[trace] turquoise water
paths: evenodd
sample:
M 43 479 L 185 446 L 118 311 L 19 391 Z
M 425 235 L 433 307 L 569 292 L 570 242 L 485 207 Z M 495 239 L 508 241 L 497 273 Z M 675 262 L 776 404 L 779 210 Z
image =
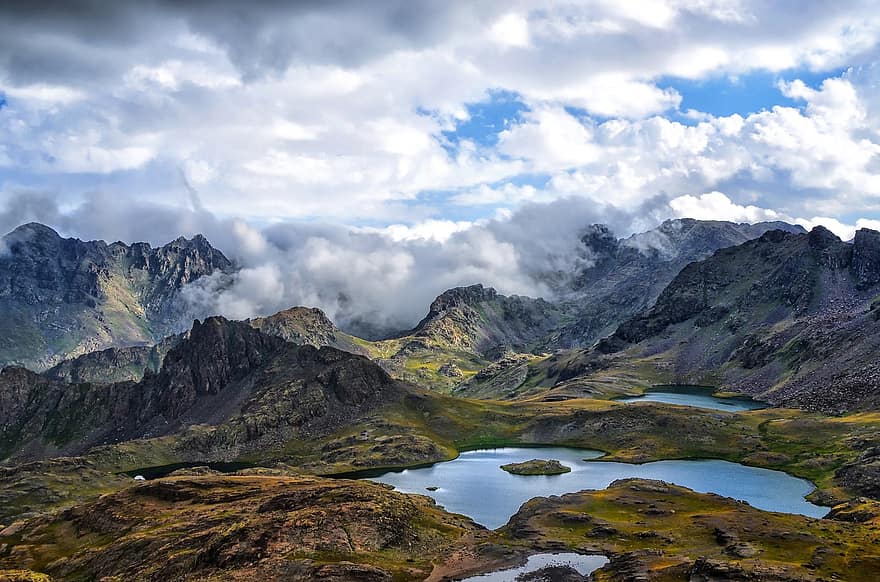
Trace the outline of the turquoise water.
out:
M 721 398 L 712 396 L 713 388 L 708 388 L 685 386 L 666 386 L 652 389 L 639 396 L 619 399 L 623 403 L 658 402 L 734 412 L 762 409 L 767 407 L 766 404 L 744 397 Z
M 526 564 L 516 568 L 512 568 L 466 578 L 462 582 L 514 582 L 519 575 L 534 572 L 548 566 L 568 566 L 574 569 L 584 577 L 605 565 L 609 561 L 605 556 L 595 555 L 584 555 L 572 553 L 545 553 L 530 556 Z
M 400 491 L 429 495 L 449 511 L 466 515 L 492 529 L 503 526 L 525 501 L 538 496 L 558 495 L 588 489 L 603 489 L 617 479 L 635 477 L 661 480 L 684 486 L 699 492 L 709 492 L 746 501 L 760 509 L 819 517 L 827 513 L 827 509 L 808 502 L 803 498 L 815 488 L 811 483 L 779 471 L 757 468 L 720 460 L 670 460 L 641 464 L 595 461 L 603 453 L 562 447 L 518 448 L 511 447 L 464 452 L 456 459 L 426 467 L 397 471 L 366 477 L 374 481 L 390 484 Z M 534 459 L 558 459 L 573 470 L 569 473 L 551 476 L 520 476 L 510 474 L 500 469 L 500 465 Z M 426 487 L 437 487 L 437 491 L 428 491 Z

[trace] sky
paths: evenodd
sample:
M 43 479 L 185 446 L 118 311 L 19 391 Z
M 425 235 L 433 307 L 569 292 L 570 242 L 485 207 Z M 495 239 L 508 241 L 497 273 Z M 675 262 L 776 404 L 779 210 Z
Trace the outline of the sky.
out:
M 236 281 L 203 292 L 223 304 L 214 308 L 239 317 L 260 313 L 293 301 L 315 304 L 344 319 L 374 318 L 408 288 L 413 299 L 391 316 L 396 325 L 414 319 L 440 286 L 485 281 L 509 292 L 540 294 L 546 273 L 583 258 L 577 236 L 593 222 L 609 222 L 622 237 L 675 216 L 740 221 L 784 220 L 805 226 L 824 225 L 846 240 L 860 227 L 880 228 L 880 7 L 876 1 L 745 0 L 439 1 L 143 1 L 60 0 L 39 2 L 0 1 L 0 226 L 5 232 L 28 219 L 46 222 L 68 236 L 159 243 L 201 231 L 247 269 Z M 369 279 L 384 281 L 376 290 L 365 290 Z

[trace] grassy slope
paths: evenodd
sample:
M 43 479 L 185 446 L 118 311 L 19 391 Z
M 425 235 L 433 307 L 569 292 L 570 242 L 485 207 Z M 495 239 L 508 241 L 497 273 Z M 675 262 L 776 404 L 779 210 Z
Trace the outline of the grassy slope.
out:
M 641 462 L 673 458 L 717 458 L 781 470 L 812 480 L 821 489 L 816 500 L 827 503 L 851 497 L 857 492 L 843 490 L 835 478 L 835 470 L 857 458 L 861 450 L 880 442 L 880 413 L 832 417 L 794 410 L 770 409 L 734 414 L 654 403 L 631 405 L 588 399 L 559 402 L 506 402 L 466 400 L 427 392 L 410 396 L 342 430 L 320 437 L 301 437 L 260 452 L 236 458 L 202 458 L 188 445 L 209 435 L 213 427 L 196 426 L 181 436 L 131 442 L 95 449 L 83 458 L 60 461 L 45 461 L 11 469 L 0 469 L 0 521 L 74 503 L 124 486 L 129 480 L 118 476 L 119 472 L 180 462 L 239 461 L 268 465 L 283 463 L 314 474 L 333 474 L 368 468 L 400 467 L 452 459 L 459 451 L 481 447 L 524 444 L 554 444 L 607 451 L 606 461 Z
M 418 338 L 426 344 L 426 349 L 421 349 L 411 352 L 400 350 L 409 342 L 416 338 L 412 336 L 376 341 L 370 341 L 346 334 L 340 334 L 356 345 L 366 350 L 368 357 L 376 361 L 395 378 L 447 394 L 456 386 L 474 375 L 487 365 L 488 361 L 468 351 L 454 348 L 440 342 Z M 447 376 L 439 371 L 444 364 L 452 364 L 460 370 L 461 376 Z

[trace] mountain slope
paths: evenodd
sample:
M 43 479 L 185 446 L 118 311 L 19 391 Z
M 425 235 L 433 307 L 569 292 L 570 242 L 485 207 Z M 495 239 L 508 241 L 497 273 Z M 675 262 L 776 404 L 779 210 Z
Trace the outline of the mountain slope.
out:
M 17 364 L 41 371 L 66 358 L 110 347 L 152 344 L 188 325 L 189 321 L 178 295 L 185 285 L 216 271 L 231 271 L 232 263 L 199 235 L 190 240 L 181 238 L 158 248 L 143 243 L 127 244 L 62 238 L 51 228 L 31 222 L 17 228 L 2 239 L 4 251 L 0 259 L 0 365 Z
M 522 296 L 506 296 L 498 294 L 494 289 L 478 284 L 467 287 L 454 288 L 446 291 L 435 299 L 426 316 L 408 336 L 429 343 L 466 351 L 485 356 L 504 348 L 518 351 L 529 351 L 533 344 L 558 326 L 563 317 L 559 309 L 546 301 Z
M 718 251 L 710 258 L 687 266 L 662 293 L 653 308 L 621 324 L 615 332 L 597 345 L 597 351 L 608 354 L 624 351 L 628 358 L 652 358 L 674 381 L 718 384 L 724 388 L 751 393 L 775 403 L 834 411 L 873 407 L 880 403 L 880 365 L 875 358 L 880 342 L 880 314 L 876 300 L 880 291 L 880 232 L 860 229 L 852 244 L 845 243 L 821 226 L 804 235 L 773 231 L 743 245 Z
M 477 373 L 491 362 L 512 352 L 530 352 L 538 350 L 547 335 L 559 326 L 565 316 L 562 310 L 545 300 L 519 296 L 503 296 L 493 289 L 477 284 L 447 290 L 433 301 L 425 318 L 410 332 L 395 338 L 361 343 L 377 361 L 394 376 L 420 385 L 443 391 L 449 391 L 463 381 Z
M 699 220 L 684 218 L 665 221 L 657 228 L 619 240 L 604 225 L 593 225 L 581 240 L 589 252 L 592 265 L 578 273 L 560 306 L 571 315 L 572 323 L 563 326 L 548 339 L 548 346 L 555 348 L 565 348 L 589 346 L 596 340 L 613 332 L 620 323 L 651 306 L 662 291 L 685 266 L 692 262 L 706 258 L 719 249 L 735 246 L 756 238 L 770 230 L 783 230 L 794 233 L 806 232 L 800 227 L 780 222 L 769 222 L 753 224 Z
M 365 341 L 345 333 L 338 329 L 328 317 L 320 309 L 304 307 L 292 307 L 269 316 L 247 320 L 251 326 L 267 334 L 282 338 L 292 343 L 317 347 L 329 346 L 345 351 L 363 355 L 367 355 L 368 351 L 363 345 Z
M 0 458 L 12 456 L 22 459 L 80 453 L 96 445 L 179 433 L 197 424 L 215 427 L 198 446 L 204 449 L 234 449 L 267 446 L 303 432 L 312 433 L 340 427 L 359 414 L 396 398 L 400 389 L 382 369 L 365 358 L 327 347 L 298 346 L 265 334 L 245 324 L 216 317 L 195 323 L 188 336 L 169 351 L 158 374 L 148 374 L 139 382 L 119 382 L 111 384 L 69 383 L 53 380 L 21 368 L 9 367 L 0 372 Z

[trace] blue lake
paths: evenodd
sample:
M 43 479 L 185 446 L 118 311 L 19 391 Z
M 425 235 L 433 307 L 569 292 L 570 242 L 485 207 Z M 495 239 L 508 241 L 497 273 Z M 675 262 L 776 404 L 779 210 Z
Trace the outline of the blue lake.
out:
M 521 448 L 510 447 L 464 452 L 456 459 L 427 467 L 394 471 L 366 478 L 394 486 L 399 491 L 429 495 L 449 511 L 466 515 L 492 529 L 503 526 L 525 501 L 538 496 L 558 495 L 588 489 L 603 489 L 615 480 L 633 477 L 662 480 L 684 486 L 699 492 L 709 492 L 746 501 L 755 507 L 765 510 L 821 517 L 827 513 L 828 509 L 808 502 L 804 497 L 815 488 L 811 482 L 777 471 L 752 467 L 720 460 L 672 460 L 647 463 L 641 465 L 591 460 L 600 457 L 603 453 L 562 447 Z M 500 465 L 534 459 L 558 459 L 573 470 L 569 473 L 552 476 L 522 476 L 510 474 L 500 469 Z M 434 492 L 427 487 L 438 487 Z
M 641 396 L 622 398 L 618 400 L 625 403 L 656 402 L 735 412 L 762 409 L 767 407 L 766 403 L 759 402 L 746 397 L 740 397 L 720 398 L 712 395 L 713 388 L 707 388 L 687 386 L 664 386 L 648 390 Z

